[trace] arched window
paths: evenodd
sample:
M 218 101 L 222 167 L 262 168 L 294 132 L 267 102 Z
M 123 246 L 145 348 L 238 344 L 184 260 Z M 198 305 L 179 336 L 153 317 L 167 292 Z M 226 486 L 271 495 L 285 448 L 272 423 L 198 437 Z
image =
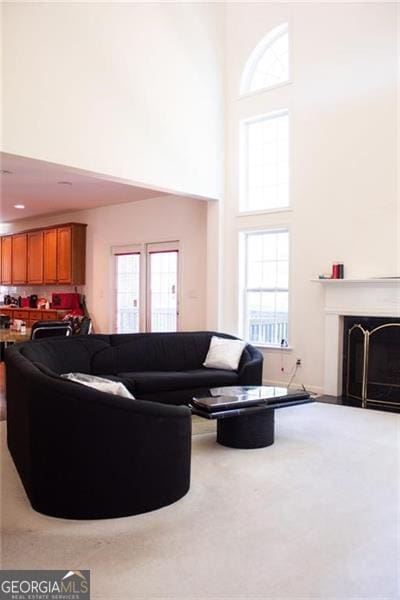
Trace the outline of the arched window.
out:
M 244 69 L 241 81 L 240 93 L 244 94 L 268 88 L 285 82 L 289 80 L 289 43 L 288 24 L 285 23 L 278 26 L 268 33 L 254 49 L 249 58 Z

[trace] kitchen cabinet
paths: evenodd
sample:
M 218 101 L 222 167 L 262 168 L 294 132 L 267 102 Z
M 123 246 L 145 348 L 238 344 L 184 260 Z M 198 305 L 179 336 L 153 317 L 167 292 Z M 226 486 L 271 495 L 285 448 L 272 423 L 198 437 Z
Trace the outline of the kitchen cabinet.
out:
M 12 277 L 11 267 L 12 265 L 12 239 L 10 235 L 5 237 L 1 238 L 1 245 L 2 249 L 1 264 L 2 265 L 1 272 L 1 283 L 4 285 L 11 285 L 12 281 L 11 277 Z
M 43 242 L 44 236 L 42 231 L 28 233 L 28 255 L 27 278 L 27 284 L 43 284 L 44 280 L 43 274 L 44 268 L 44 246 Z
M 45 284 L 53 284 L 57 283 L 57 229 L 55 228 L 43 230 L 43 278 Z
M 43 320 L 58 320 L 58 319 L 62 320 L 62 318 L 69 312 L 67 311 L 57 311 L 51 310 L 47 309 L 49 310 L 42 311 L 41 318 Z
M 72 279 L 72 231 L 71 227 L 62 227 L 57 229 L 57 280 L 61 283 L 70 283 Z
M 57 282 L 61 284 L 85 284 L 85 262 L 86 240 L 86 225 L 80 224 L 71 224 L 57 227 Z
M 27 283 L 27 233 L 22 233 L 12 236 L 12 285 L 22 285 Z
M 0 238 L 0 280 L 3 285 L 27 285 L 57 284 L 80 285 L 85 284 L 86 259 L 86 224 L 74 223 L 68 223 L 40 229 L 30 230 Z

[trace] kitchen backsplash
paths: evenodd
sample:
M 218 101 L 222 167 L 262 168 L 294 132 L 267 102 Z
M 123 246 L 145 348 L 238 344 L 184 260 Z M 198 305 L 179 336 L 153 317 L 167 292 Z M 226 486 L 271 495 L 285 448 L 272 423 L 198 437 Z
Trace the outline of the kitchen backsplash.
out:
M 44 297 L 51 303 L 52 293 L 73 293 L 76 291 L 80 294 L 84 294 L 84 286 L 62 286 L 58 285 L 38 286 L 39 285 L 31 286 L 4 286 L 0 286 L 0 304 L 2 304 L 6 294 L 15 297 L 21 296 L 22 297 L 26 297 L 35 294 L 39 297 Z

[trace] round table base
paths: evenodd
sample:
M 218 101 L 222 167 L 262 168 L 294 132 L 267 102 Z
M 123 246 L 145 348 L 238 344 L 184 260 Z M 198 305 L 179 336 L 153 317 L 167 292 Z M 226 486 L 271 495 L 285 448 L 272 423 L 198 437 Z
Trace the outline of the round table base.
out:
M 275 411 L 272 409 L 268 409 L 261 412 L 258 412 L 252 415 L 241 415 L 237 417 L 224 418 L 217 420 L 217 442 L 222 445 L 235 448 L 250 449 L 266 447 L 274 444 L 274 415 Z

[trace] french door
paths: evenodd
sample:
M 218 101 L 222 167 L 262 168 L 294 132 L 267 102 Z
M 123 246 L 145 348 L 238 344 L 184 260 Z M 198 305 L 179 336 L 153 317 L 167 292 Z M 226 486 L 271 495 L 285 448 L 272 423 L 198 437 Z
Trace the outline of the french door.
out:
M 179 310 L 178 302 L 179 252 L 178 242 L 165 242 L 161 243 L 151 243 L 121 248 L 113 248 L 115 264 L 115 311 L 114 328 L 119 333 L 133 333 L 142 331 L 155 332 L 177 331 Z
M 148 274 L 147 289 L 147 325 L 146 330 L 152 332 L 177 331 L 178 309 L 177 295 L 178 277 L 178 249 L 170 244 L 147 244 L 147 270 Z
M 140 306 L 140 253 L 124 253 L 115 255 L 116 289 L 115 297 L 116 319 L 116 330 L 118 333 L 139 332 L 140 328 L 139 312 Z

